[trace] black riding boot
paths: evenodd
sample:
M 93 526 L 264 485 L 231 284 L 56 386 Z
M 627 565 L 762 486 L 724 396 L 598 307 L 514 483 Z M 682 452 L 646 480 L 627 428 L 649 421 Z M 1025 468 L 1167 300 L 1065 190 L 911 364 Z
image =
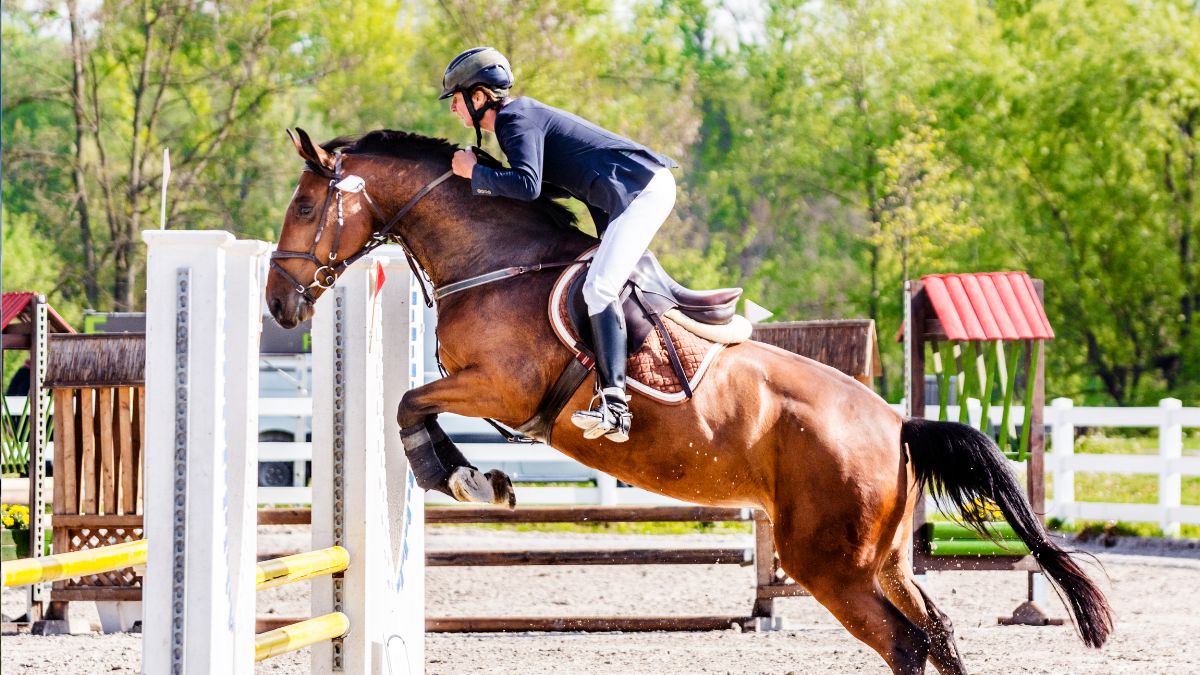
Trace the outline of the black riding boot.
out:
M 598 381 L 600 391 L 591 410 L 574 412 L 572 422 L 584 431 L 584 438 L 593 439 L 603 436 L 615 442 L 624 442 L 628 440 L 631 417 L 625 394 L 626 364 L 628 356 L 627 333 L 623 314 L 619 303 L 612 303 L 600 313 L 589 317 L 593 335 Z

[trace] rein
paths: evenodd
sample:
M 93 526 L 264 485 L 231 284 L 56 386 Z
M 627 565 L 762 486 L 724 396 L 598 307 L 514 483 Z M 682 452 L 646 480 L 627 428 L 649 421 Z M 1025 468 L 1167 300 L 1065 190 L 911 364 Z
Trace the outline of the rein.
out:
M 440 300 L 450 295 L 473 288 L 523 274 L 549 269 L 560 268 L 578 264 L 590 265 L 590 260 L 571 260 L 565 261 L 522 266 L 511 266 L 441 286 L 434 291 L 434 300 Z
M 270 266 L 292 284 L 294 290 L 312 305 L 317 301 L 312 294 L 312 288 L 330 289 L 343 271 L 390 239 L 395 239 L 403 249 L 410 269 L 420 285 L 426 306 L 431 308 L 435 301 L 466 290 L 528 273 L 580 264 L 590 264 L 590 260 L 574 260 L 508 267 L 437 287 L 431 295 L 426 282 L 427 277 L 403 235 L 395 229 L 399 222 L 426 195 L 453 175 L 453 170 L 446 171 L 419 190 L 388 220 L 367 191 L 364 179 L 354 175 L 342 176 L 342 152 L 337 152 L 332 173 L 310 161 L 308 170 L 329 179 L 327 190 L 314 240 L 307 252 L 276 250 L 270 255 Z M 345 192 L 361 194 L 378 220 L 385 223 L 359 251 L 338 262 L 336 258 L 338 246 L 344 225 L 343 196 Z M 303 284 L 277 262 L 282 259 L 302 259 L 317 265 L 311 284 Z M 331 205 L 336 200 L 337 213 L 334 239 L 327 262 L 317 258 L 316 252 L 325 230 Z M 485 418 L 508 442 L 531 443 L 536 439 L 518 436 L 491 419 Z M 447 373 L 441 362 L 439 350 L 434 350 L 439 369 L 445 377 Z
M 311 304 L 316 304 L 311 288 L 329 289 L 333 286 L 341 272 L 391 239 L 395 239 L 403 249 L 410 268 L 420 285 L 426 306 L 431 307 L 435 301 L 466 290 L 528 273 L 580 264 L 590 264 L 590 260 L 574 260 L 508 267 L 472 277 L 435 288 L 431 296 L 426 281 L 427 276 L 414 256 L 408 243 L 400 232 L 394 230 L 401 220 L 426 195 L 453 175 L 452 170 L 442 174 L 426 185 L 405 203 L 391 218 L 387 220 L 366 189 L 365 182 L 358 175 L 342 176 L 342 155 L 339 151 L 335 156 L 335 165 L 332 173 L 311 162 L 308 169 L 329 179 L 327 190 L 317 231 L 312 244 L 307 252 L 275 250 L 270 257 L 270 266 L 292 284 L 295 291 Z M 344 224 L 342 196 L 344 192 L 361 193 L 378 220 L 385 223 L 359 251 L 337 263 L 336 258 L 338 246 Z M 276 261 L 282 259 L 301 259 L 317 264 L 312 283 L 304 285 Z M 315 255 L 325 230 L 331 205 L 336 200 L 337 216 L 333 242 L 328 261 L 324 262 Z

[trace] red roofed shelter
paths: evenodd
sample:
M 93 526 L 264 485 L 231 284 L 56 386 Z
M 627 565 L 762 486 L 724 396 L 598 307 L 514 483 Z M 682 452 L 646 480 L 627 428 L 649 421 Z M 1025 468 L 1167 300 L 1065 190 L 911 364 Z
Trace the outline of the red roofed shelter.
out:
M 3 349 L 29 350 L 33 344 L 33 337 L 41 320 L 38 316 L 44 307 L 45 312 L 45 329 L 51 333 L 72 333 L 76 332 L 46 301 L 44 296 L 31 292 L 5 292 L 2 296 L 2 319 L 0 325 L 3 330 Z
M 41 421 L 47 420 L 50 401 L 42 386 L 46 368 L 49 333 L 75 333 L 74 329 L 47 303 L 44 295 L 28 292 L 4 292 L 2 296 L 2 316 L 0 322 L 3 349 L 28 350 L 30 354 L 29 367 L 29 418 Z M 29 456 L 29 504 L 31 516 L 29 531 L 31 557 L 44 556 L 43 546 L 45 522 L 42 516 L 46 502 L 45 487 L 45 454 L 47 446 L 47 430 L 43 423 L 31 424 L 28 442 Z M 40 619 L 48 596 L 48 583 L 30 586 L 26 596 L 27 620 L 34 621 Z
M 928 275 L 905 284 L 905 322 L 901 333 L 905 344 L 907 405 L 910 417 L 926 416 L 925 386 L 926 364 L 930 361 L 939 386 L 938 417 L 944 420 L 950 416 L 949 395 L 951 388 L 958 392 L 958 422 L 971 423 L 972 411 L 978 409 L 977 424 L 982 431 L 997 430 L 998 444 L 1010 459 L 1026 463 L 1027 495 L 1036 512 L 1044 509 L 1044 371 L 1043 342 L 1055 336 L 1042 304 L 1043 284 L 1023 272 Z M 939 524 L 926 524 L 924 502 L 919 500 L 915 515 L 913 567 L 918 574 L 933 570 L 1000 569 L 1023 570 L 1029 572 L 1029 597 L 1006 622 L 1039 625 L 1062 622 L 1048 619 L 1033 602 L 1039 568 L 1023 547 L 997 547 L 989 542 L 950 542 L 939 538 Z M 1019 432 L 1010 415 L 1017 389 L 1023 389 L 1024 414 Z M 999 424 L 991 422 L 998 408 Z

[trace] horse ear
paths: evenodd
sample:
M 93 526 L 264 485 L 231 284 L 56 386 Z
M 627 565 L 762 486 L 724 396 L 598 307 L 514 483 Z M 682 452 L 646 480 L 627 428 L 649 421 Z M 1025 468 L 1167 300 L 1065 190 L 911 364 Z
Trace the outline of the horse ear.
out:
M 288 129 L 288 134 L 292 141 L 298 153 L 304 160 L 316 163 L 330 170 L 334 170 L 334 164 L 333 157 L 321 147 L 313 143 L 307 133 L 302 129 L 297 126 L 295 135 Z
M 284 130 L 293 144 L 297 152 L 302 158 L 307 160 L 302 144 L 290 128 Z

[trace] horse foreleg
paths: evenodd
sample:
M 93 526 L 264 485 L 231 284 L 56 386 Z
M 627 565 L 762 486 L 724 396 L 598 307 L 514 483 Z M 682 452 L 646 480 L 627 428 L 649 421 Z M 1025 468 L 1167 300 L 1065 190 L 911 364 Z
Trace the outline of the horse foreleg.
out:
M 515 492 L 507 475 L 497 470 L 482 473 L 469 462 L 436 421 L 436 415 L 445 412 L 474 416 L 487 416 L 488 400 L 475 376 L 465 373 L 459 373 L 408 391 L 403 397 L 397 413 L 402 441 L 418 486 L 424 489 L 441 491 L 459 501 L 504 504 L 511 508 L 515 506 Z

